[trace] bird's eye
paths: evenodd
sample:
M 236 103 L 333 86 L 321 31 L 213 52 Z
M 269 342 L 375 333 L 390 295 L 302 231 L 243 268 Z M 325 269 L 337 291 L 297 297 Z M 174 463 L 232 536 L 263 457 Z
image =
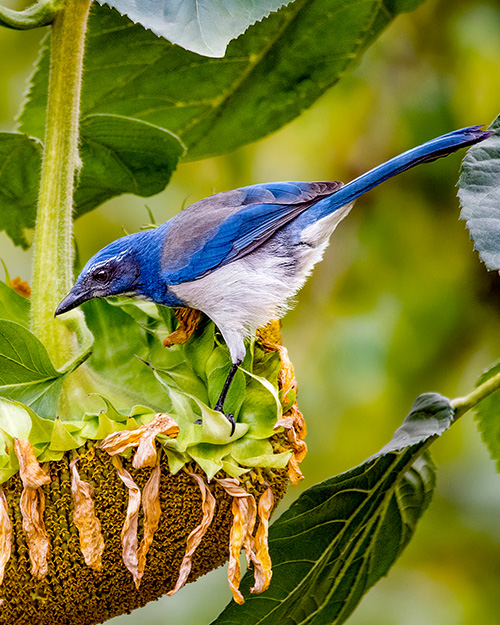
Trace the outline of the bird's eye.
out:
M 108 281 L 108 273 L 105 269 L 101 269 L 96 271 L 93 275 L 94 279 L 99 282 L 103 283 Z

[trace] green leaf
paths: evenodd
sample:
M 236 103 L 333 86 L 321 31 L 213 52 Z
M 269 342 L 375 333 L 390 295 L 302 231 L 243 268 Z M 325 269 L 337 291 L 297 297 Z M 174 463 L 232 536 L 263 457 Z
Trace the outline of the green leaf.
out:
M 26 234 L 26 230 L 33 228 L 35 223 L 37 201 L 40 182 L 41 156 L 41 146 L 40 142 L 21 133 L 5 133 L 0 133 L 0 230 L 4 230 L 15 244 L 27 248 L 30 244 Z
M 99 113 L 119 115 L 136 118 L 169 130 L 179 137 L 188 148 L 187 159 L 195 159 L 228 152 L 243 144 L 256 140 L 283 126 L 312 104 L 324 91 L 337 82 L 347 69 L 357 64 L 365 48 L 398 13 L 415 7 L 417 3 L 405 0 L 352 2 L 348 0 L 297 0 L 250 28 L 230 45 L 224 59 L 208 59 L 184 50 L 156 36 L 106 7 L 95 7 L 89 21 L 89 32 L 86 49 L 86 71 L 82 94 L 82 116 Z M 48 55 L 46 51 L 36 71 L 21 120 L 22 129 L 35 136 L 43 137 L 48 75 Z
M 448 399 L 432 392 L 419 397 L 389 445 L 359 466 L 309 489 L 271 526 L 269 537 L 269 546 L 273 567 L 273 578 L 269 590 L 257 596 L 248 593 L 254 576 L 247 572 L 241 584 L 246 603 L 241 607 L 231 602 L 212 625 L 238 624 L 281 625 L 285 623 L 298 623 L 338 625 L 345 622 L 367 590 L 386 573 L 412 537 L 417 523 L 430 501 L 435 482 L 435 470 L 427 455 L 421 456 L 432 438 L 441 434 L 452 422 L 453 410 Z
M 84 119 L 81 125 L 81 146 L 80 155 L 83 165 L 75 198 L 77 216 L 84 214 L 111 198 L 124 193 L 131 193 L 144 197 L 151 196 L 163 190 L 176 167 L 178 159 L 184 154 L 184 146 L 173 134 L 152 124 L 134 119 L 115 115 L 90 115 Z
M 86 303 L 83 307 L 87 324 L 95 339 L 92 355 L 88 362 L 89 366 L 109 382 L 113 386 L 109 389 L 114 398 L 117 392 L 130 405 L 146 403 L 157 411 L 167 411 L 170 406 L 168 395 L 157 381 L 153 371 L 142 360 L 149 360 L 149 348 L 145 332 L 131 316 L 122 310 L 120 306 L 113 305 L 106 301 L 95 299 Z M 105 395 L 104 389 L 95 389 Z
M 19 294 L 12 288 L 3 282 L 0 281 L 0 319 L 5 319 L 19 323 L 24 326 L 27 326 L 29 321 L 29 313 L 30 307 L 29 300 Z
M 131 3 L 126 0 L 97 0 L 102 4 L 107 4 L 158 35 L 193 52 L 210 57 L 222 57 L 230 40 L 241 34 L 251 25 L 288 2 L 285 0 L 254 0 L 250 3 L 234 0 L 143 0 L 139 3 Z
M 484 399 L 477 405 L 476 410 L 478 425 L 483 440 L 488 447 L 492 458 L 496 461 L 497 471 L 500 471 L 500 390 L 497 390 Z M 479 386 L 500 372 L 500 362 L 497 363 L 487 371 L 481 375 L 477 382 L 476 386 Z
M 480 258 L 490 270 L 500 270 L 500 181 L 498 165 L 500 157 L 500 115 L 489 128 L 496 133 L 488 139 L 470 148 L 463 161 L 458 194 L 462 207 L 461 218 L 465 220 L 474 243 L 474 247 L 479 253 Z
M 44 346 L 34 335 L 21 325 L 12 321 L 0 320 L 0 396 L 19 401 L 29 406 L 42 417 L 55 419 L 59 393 L 64 376 L 55 369 Z

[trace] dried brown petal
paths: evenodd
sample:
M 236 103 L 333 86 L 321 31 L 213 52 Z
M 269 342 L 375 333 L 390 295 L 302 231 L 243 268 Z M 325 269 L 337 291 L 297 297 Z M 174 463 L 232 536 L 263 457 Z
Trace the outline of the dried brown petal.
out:
M 252 534 L 256 517 L 256 507 L 255 500 L 252 495 L 243 489 L 236 478 L 226 478 L 217 480 L 223 487 L 233 498 L 232 508 L 233 516 L 233 522 L 230 534 L 230 553 L 228 571 L 228 581 L 235 601 L 239 604 L 245 603 L 243 597 L 239 590 L 239 586 L 241 578 L 241 572 L 239 560 L 239 554 L 242 548 L 245 548 L 247 564 L 251 561 L 255 563 L 255 554 L 253 548 L 254 540 Z
M 138 517 L 141 500 L 140 488 L 136 485 L 131 476 L 123 467 L 120 458 L 112 458 L 120 478 L 129 491 L 129 498 L 125 521 L 121 532 L 122 550 L 122 555 L 123 561 L 127 569 L 132 573 L 134 580 L 138 579 L 138 560 L 137 553 L 138 539 L 137 535 L 138 521 Z
M 175 311 L 175 314 L 179 322 L 179 327 L 164 339 L 163 344 L 166 347 L 170 347 L 177 344 L 182 344 L 186 343 L 195 331 L 198 325 L 201 315 L 200 311 L 187 308 L 180 308 Z
M 297 389 L 297 384 L 295 376 L 294 368 L 290 360 L 287 349 L 280 343 L 279 344 L 268 339 L 266 334 L 262 330 L 258 332 L 263 349 L 268 352 L 277 351 L 279 352 L 281 363 L 281 368 L 278 377 L 279 386 L 284 396 L 288 395 L 288 394 L 292 388 Z M 269 336 L 273 336 L 272 331 Z
M 202 497 L 202 505 L 203 517 L 201 523 L 192 531 L 188 537 L 186 547 L 186 551 L 180 567 L 178 580 L 173 590 L 166 593 L 171 596 L 184 586 L 191 570 L 192 557 L 211 523 L 214 515 L 216 501 L 208 486 L 202 477 L 189 471 L 188 473 L 197 483 L 200 489 Z
M 146 557 L 152 542 L 155 533 L 158 527 L 161 514 L 161 508 L 159 498 L 160 479 L 161 475 L 160 465 L 158 461 L 151 475 L 143 490 L 142 497 L 142 503 L 144 514 L 144 535 L 139 547 L 137 554 L 137 573 L 134 579 L 136 587 L 139 588 L 140 582 L 143 576 L 146 564 Z
M 0 584 L 2 584 L 7 563 L 11 555 L 12 545 L 12 524 L 8 512 L 8 507 L 6 497 L 4 491 L 0 487 Z
M 298 465 L 305 457 L 307 453 L 307 444 L 301 439 L 306 433 L 305 421 L 295 402 L 293 407 L 288 411 L 284 417 L 278 420 L 274 427 L 275 431 L 283 427 L 288 441 L 293 449 L 293 454 L 288 463 L 288 476 L 293 486 L 297 485 L 303 477 Z
M 154 440 L 158 434 L 163 434 L 175 438 L 179 432 L 179 427 L 173 418 L 166 414 L 158 413 L 150 423 L 138 427 L 132 430 L 126 430 L 113 433 L 109 435 L 100 443 L 99 448 L 105 451 L 112 456 L 122 453 L 128 449 L 135 446 L 139 446 L 137 454 L 139 459 L 134 458 L 133 466 L 136 468 L 141 468 L 145 466 L 155 466 L 157 458 L 156 450 Z
M 104 540 L 101 531 L 100 523 L 95 514 L 93 498 L 93 489 L 91 485 L 80 478 L 76 466 L 78 459 L 77 457 L 70 465 L 72 476 L 71 488 L 74 506 L 73 520 L 79 532 L 81 550 L 87 565 L 97 571 L 102 570 L 102 554 L 104 550 Z
M 31 573 L 35 578 L 40 579 L 44 577 L 48 571 L 48 564 L 47 560 L 49 548 L 49 539 L 45 527 L 43 517 L 45 505 L 45 497 L 41 488 L 33 489 L 25 486 L 21 495 L 20 502 L 20 508 L 23 519 L 23 528 L 25 533 L 28 546 L 30 559 L 32 566 Z
M 20 476 L 25 488 L 36 489 L 51 482 L 50 476 L 41 468 L 35 455 L 33 447 L 31 443 L 28 439 L 24 439 L 14 438 L 14 450 L 19 462 L 20 468 Z
M 15 277 L 11 282 L 11 287 L 19 294 L 26 298 L 30 298 L 31 294 L 31 289 L 27 281 L 23 281 L 20 277 Z
M 274 504 L 274 495 L 269 485 L 260 498 L 258 506 L 259 525 L 255 537 L 255 554 L 254 569 L 255 583 L 250 592 L 258 594 L 265 591 L 269 586 L 272 575 L 272 565 L 268 548 L 268 536 L 269 520 Z

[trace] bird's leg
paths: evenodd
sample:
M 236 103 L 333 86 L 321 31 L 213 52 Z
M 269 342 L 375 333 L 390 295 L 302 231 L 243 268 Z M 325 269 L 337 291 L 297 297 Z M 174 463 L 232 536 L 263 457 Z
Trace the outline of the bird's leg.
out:
M 223 406 L 227 396 L 230 386 L 239 367 L 242 361 L 239 360 L 232 364 L 232 365 L 224 384 L 223 388 L 215 406 L 214 410 L 221 412 L 223 412 Z M 230 423 L 232 427 L 231 432 L 231 436 L 234 432 L 235 428 L 235 422 L 233 414 L 227 414 L 223 413 L 226 417 Z

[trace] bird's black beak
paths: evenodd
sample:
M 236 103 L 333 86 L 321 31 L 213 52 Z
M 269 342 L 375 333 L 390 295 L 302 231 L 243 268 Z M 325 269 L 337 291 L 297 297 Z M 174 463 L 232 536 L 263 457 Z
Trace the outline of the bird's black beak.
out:
M 61 302 L 58 306 L 54 314 L 56 316 L 67 312 L 75 308 L 81 304 L 91 298 L 85 293 L 81 293 L 77 292 L 73 289 Z

